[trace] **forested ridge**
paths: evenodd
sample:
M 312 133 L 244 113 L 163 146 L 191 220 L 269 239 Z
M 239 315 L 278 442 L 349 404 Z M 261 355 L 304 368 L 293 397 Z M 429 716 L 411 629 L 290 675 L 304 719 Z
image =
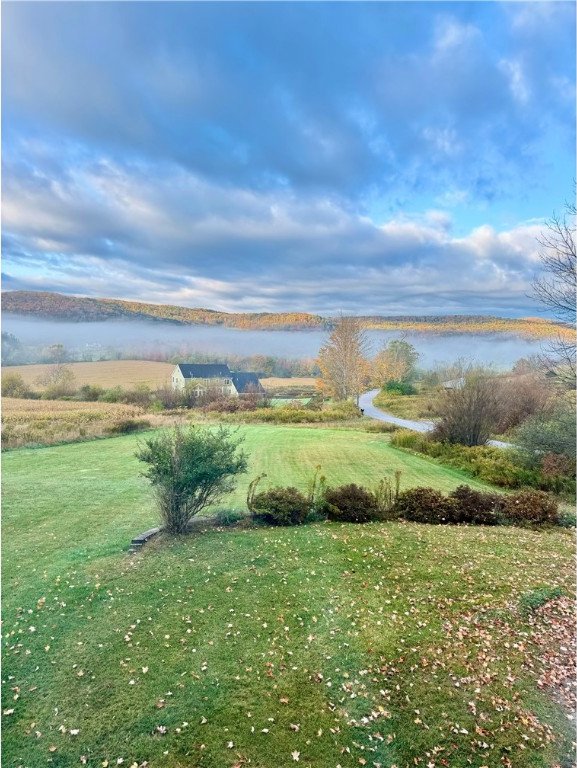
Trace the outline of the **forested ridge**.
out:
M 193 308 L 171 305 L 145 303 L 116 299 L 79 297 L 50 292 L 22 291 L 3 292 L 2 307 L 4 312 L 26 316 L 73 322 L 92 322 L 119 319 L 167 322 L 184 325 L 220 326 L 243 329 L 266 330 L 329 330 L 334 322 L 332 318 L 305 312 L 251 313 L 231 313 L 202 308 Z M 477 315 L 445 315 L 433 316 L 415 315 L 389 316 L 371 315 L 359 318 L 368 328 L 387 330 L 403 330 L 417 332 L 452 333 L 510 333 L 536 338 L 543 338 L 572 333 L 571 329 L 548 320 L 537 318 L 505 318 Z

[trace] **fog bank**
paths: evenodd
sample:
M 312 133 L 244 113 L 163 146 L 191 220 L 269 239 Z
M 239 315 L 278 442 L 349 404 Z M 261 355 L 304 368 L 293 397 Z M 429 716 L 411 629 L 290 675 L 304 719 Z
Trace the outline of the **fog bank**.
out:
M 268 331 L 199 326 L 185 326 L 143 321 L 107 321 L 91 323 L 74 323 L 44 320 L 5 314 L 2 318 L 2 330 L 13 334 L 26 346 L 48 346 L 54 344 L 63 344 L 73 356 L 97 359 L 114 351 L 154 357 L 160 353 L 185 356 L 195 351 L 213 355 L 216 359 L 220 355 L 267 355 L 299 359 L 315 357 L 328 334 L 320 331 Z M 402 337 L 414 345 L 420 354 L 419 366 L 429 368 L 438 363 L 449 363 L 461 357 L 506 368 L 520 358 L 540 352 L 543 342 L 502 334 L 477 335 L 467 334 L 438 334 L 372 330 L 368 332 L 374 354 L 388 340 Z

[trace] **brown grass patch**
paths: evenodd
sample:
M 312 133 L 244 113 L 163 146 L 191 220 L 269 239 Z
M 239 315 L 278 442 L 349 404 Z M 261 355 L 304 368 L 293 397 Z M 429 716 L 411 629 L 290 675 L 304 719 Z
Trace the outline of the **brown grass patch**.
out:
M 290 378 L 270 377 L 260 379 L 262 386 L 268 391 L 274 391 L 280 389 L 286 390 L 291 389 L 298 389 L 300 390 L 308 388 L 313 390 L 316 389 L 317 381 L 316 377 L 294 377 Z
M 148 425 L 152 427 L 167 426 L 183 419 L 180 415 L 151 414 L 134 405 L 101 403 L 97 402 L 79 402 L 4 398 L 2 402 L 2 446 L 4 450 L 27 446 L 46 445 L 90 439 L 107 435 L 122 422 L 132 422 L 136 428 Z
M 125 388 L 129 388 L 139 384 L 145 384 L 153 388 L 162 386 L 169 382 L 174 366 L 169 363 L 146 361 L 121 360 L 115 361 L 81 362 L 68 364 L 75 376 L 75 385 L 79 387 L 88 384 L 111 388 L 119 385 Z M 2 374 L 15 373 L 21 375 L 25 383 L 34 390 L 42 391 L 44 387 L 38 383 L 38 379 L 43 377 L 54 366 L 49 364 L 36 364 L 32 365 L 13 366 L 2 368 Z

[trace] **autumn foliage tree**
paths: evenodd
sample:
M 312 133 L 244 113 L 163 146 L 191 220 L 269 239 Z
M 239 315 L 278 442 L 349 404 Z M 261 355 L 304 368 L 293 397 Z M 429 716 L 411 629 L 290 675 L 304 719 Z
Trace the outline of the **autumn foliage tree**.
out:
M 376 356 L 373 362 L 373 380 L 375 385 L 380 387 L 390 381 L 401 382 L 405 382 L 409 381 L 414 372 L 419 355 L 415 348 L 404 339 L 390 340 Z
M 367 385 L 370 378 L 370 366 L 367 358 L 369 347 L 369 343 L 366 331 L 360 321 L 354 317 L 340 316 L 337 321 L 327 341 L 320 349 L 317 361 L 321 374 L 320 379 L 321 386 L 326 393 L 338 400 L 348 400 L 353 399 L 357 401 L 362 389 Z

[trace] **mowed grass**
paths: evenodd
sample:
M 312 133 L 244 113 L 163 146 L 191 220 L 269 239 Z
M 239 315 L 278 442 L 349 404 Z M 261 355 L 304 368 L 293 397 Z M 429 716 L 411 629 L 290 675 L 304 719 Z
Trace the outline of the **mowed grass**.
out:
M 3 758 L 6 766 L 140 765 L 273 768 L 294 765 L 347 768 L 360 765 L 508 766 L 550 768 L 569 756 L 567 718 L 523 665 L 530 642 L 524 617 L 514 610 L 523 594 L 542 585 L 573 591 L 572 537 L 567 531 L 537 532 L 508 528 L 435 527 L 393 523 L 360 526 L 320 524 L 294 529 L 218 529 L 172 541 L 157 540 L 136 556 L 125 551 L 132 536 L 156 522 L 151 496 L 134 455 L 137 437 L 10 452 L 3 459 Z M 253 426 L 241 428 L 252 465 L 230 504 L 241 507 L 247 482 L 256 472 L 268 472 L 267 482 L 305 486 L 315 465 L 320 463 L 330 482 L 374 483 L 386 470 L 403 469 L 403 486 L 426 484 L 449 490 L 465 480 L 461 474 L 392 449 L 385 437 L 351 430 Z

